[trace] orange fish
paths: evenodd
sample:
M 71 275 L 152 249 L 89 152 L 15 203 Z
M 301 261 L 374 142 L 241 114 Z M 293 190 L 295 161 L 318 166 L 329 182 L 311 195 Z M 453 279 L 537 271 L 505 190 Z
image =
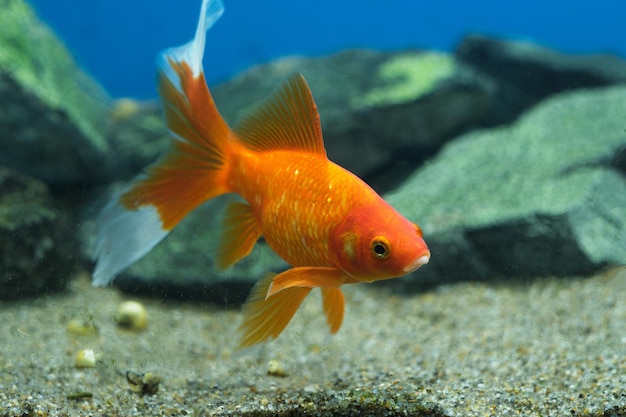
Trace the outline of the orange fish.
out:
M 195 38 L 186 45 L 164 51 L 161 55 L 158 76 L 158 89 L 163 102 L 166 123 L 173 139 L 171 149 L 104 210 L 100 220 L 96 251 L 97 263 L 93 276 L 93 285 L 106 285 L 118 273 L 148 252 L 192 210 L 207 200 L 226 193 L 236 193 L 246 201 L 228 204 L 221 226 L 221 240 L 216 259 L 219 268 L 227 268 L 248 255 L 262 234 L 268 245 L 293 267 L 277 275 L 271 275 L 257 283 L 243 309 L 242 336 L 239 347 L 246 347 L 278 337 L 312 288 L 321 287 L 324 311 L 331 333 L 337 333 L 343 321 L 344 298 L 340 285 L 382 280 L 402 276 L 428 263 L 430 255 L 419 227 L 402 216 L 357 176 L 328 160 L 324 146 L 318 112 L 309 88 L 301 74 L 294 75 L 233 129 L 226 124 L 217 109 L 205 81 L 202 64 L 206 30 L 221 16 L 223 9 L 221 0 L 204 0 Z

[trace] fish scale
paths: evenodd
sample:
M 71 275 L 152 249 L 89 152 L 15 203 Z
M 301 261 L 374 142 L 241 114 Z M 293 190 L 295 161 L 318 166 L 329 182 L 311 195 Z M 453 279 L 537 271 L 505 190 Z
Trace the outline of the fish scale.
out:
M 331 231 L 355 205 L 373 201 L 378 196 L 372 191 L 354 193 L 355 185 L 363 184 L 361 180 L 346 170 L 317 155 L 297 153 L 288 151 L 278 151 L 257 154 L 248 152 L 235 160 L 230 177 L 233 190 L 244 198 L 251 205 L 266 241 L 271 248 L 293 266 L 331 266 L 328 255 L 328 240 Z M 254 172 L 254 179 L 249 176 L 249 172 Z

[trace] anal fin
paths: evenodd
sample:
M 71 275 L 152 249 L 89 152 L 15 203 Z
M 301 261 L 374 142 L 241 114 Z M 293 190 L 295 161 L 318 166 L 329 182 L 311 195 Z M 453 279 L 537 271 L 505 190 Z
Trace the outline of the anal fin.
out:
M 277 338 L 288 324 L 304 299 L 310 292 L 312 288 L 290 288 L 268 299 L 264 296 L 276 274 L 269 274 L 256 284 L 243 308 L 243 322 L 238 330 L 242 333 L 238 348 L 240 349 L 248 347 Z

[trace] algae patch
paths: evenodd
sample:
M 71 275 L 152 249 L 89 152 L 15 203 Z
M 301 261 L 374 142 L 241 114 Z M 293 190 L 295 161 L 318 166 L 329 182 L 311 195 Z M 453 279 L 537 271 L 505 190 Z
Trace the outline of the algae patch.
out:
M 456 70 L 454 58 L 447 54 L 438 52 L 425 52 L 418 54 L 408 54 L 397 56 L 386 62 L 379 67 L 377 76 L 383 81 L 384 85 L 375 88 L 363 96 L 357 97 L 353 100 L 353 105 L 358 108 L 377 106 L 380 103 L 400 103 L 412 100 L 432 90 L 437 83 L 452 76 Z
M 85 135 L 92 139 L 91 144 L 105 150 L 107 148 L 101 133 L 104 127 L 102 115 L 107 106 L 108 97 L 105 91 L 83 71 L 79 68 L 70 52 L 49 28 L 39 20 L 35 12 L 26 2 L 19 0 L 8 0 L 2 3 L 2 12 L 0 18 L 0 79 L 10 77 L 16 79 L 18 86 L 39 99 L 48 106 L 62 112 L 66 113 Z

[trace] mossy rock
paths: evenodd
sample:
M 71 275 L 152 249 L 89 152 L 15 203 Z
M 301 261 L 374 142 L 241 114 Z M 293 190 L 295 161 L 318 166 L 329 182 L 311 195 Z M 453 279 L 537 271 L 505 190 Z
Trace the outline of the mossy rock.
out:
M 383 63 L 378 69 L 376 75 L 384 84 L 369 91 L 364 92 L 359 96 L 351 98 L 355 108 L 365 108 L 395 104 L 400 104 L 415 99 L 431 92 L 436 88 L 438 83 L 442 82 L 454 76 L 456 69 L 456 62 L 452 56 L 444 53 L 436 52 L 426 52 L 419 54 L 405 54 L 394 57 Z
M 103 136 L 106 128 L 108 99 L 103 89 L 84 72 L 80 70 L 69 52 L 48 27 L 39 20 L 29 5 L 21 0 L 0 0 L 0 85 L 0 124 L 3 134 L 0 138 L 0 162 L 47 182 L 56 184 L 72 182 L 99 181 L 106 179 L 111 167 L 104 156 L 109 146 Z
M 0 299 L 5 300 L 17 299 L 28 296 L 33 296 L 64 289 L 74 266 L 77 246 L 76 237 L 69 218 L 52 199 L 45 184 L 37 180 L 0 165 Z
M 432 263 L 417 271 L 407 283 L 441 282 L 446 280 L 586 274 L 608 265 L 626 265 L 626 166 L 625 162 L 626 134 L 623 121 L 626 110 L 626 87 L 614 87 L 558 95 L 536 107 L 511 126 L 471 133 L 449 144 L 442 152 L 389 197 L 389 201 L 409 218 L 421 225 L 432 252 Z

